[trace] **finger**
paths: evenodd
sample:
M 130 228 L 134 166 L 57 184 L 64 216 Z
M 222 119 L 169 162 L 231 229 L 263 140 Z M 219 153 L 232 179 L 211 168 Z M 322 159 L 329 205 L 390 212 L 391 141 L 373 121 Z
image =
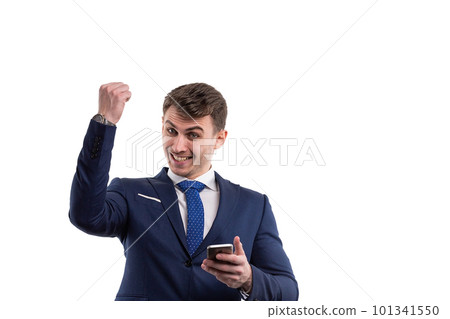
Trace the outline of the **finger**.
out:
M 132 95 L 130 91 L 125 91 L 127 92 L 124 92 L 120 94 L 120 98 L 121 100 L 125 100 L 125 102 L 128 102 L 130 100 L 131 96 Z
M 124 94 L 131 91 L 129 91 L 129 86 L 125 84 L 121 83 L 117 86 L 112 86 L 107 88 L 106 91 L 110 96 L 114 97 L 121 97 L 123 93 Z
M 239 256 L 234 254 L 227 254 L 221 253 L 216 255 L 216 259 L 221 262 L 224 262 L 234 264 L 242 264 L 242 257 Z
M 231 270 L 230 266 L 234 266 L 235 265 L 228 263 L 219 261 L 215 261 L 206 259 L 203 261 L 203 265 L 207 266 L 207 267 L 227 272 L 231 272 Z
M 219 270 L 213 267 L 208 266 L 204 264 L 203 265 L 202 263 L 201 268 L 214 276 L 217 276 L 222 273 L 222 274 L 224 273 Z
M 100 91 L 103 91 L 110 92 L 116 88 L 124 84 L 121 82 L 109 82 L 111 83 L 104 84 L 100 86 Z
M 209 267 L 202 263 L 201 268 L 217 278 L 220 281 L 228 285 L 233 282 L 237 282 L 239 279 L 239 275 L 235 273 L 224 272 L 211 267 Z
M 241 256 L 245 256 L 245 254 L 242 243 L 241 242 L 239 237 L 237 235 L 234 239 L 235 253 L 236 255 Z
M 123 92 L 129 91 L 129 86 L 127 84 L 121 83 L 119 83 L 121 84 L 114 88 L 114 90 L 115 90 L 122 93 Z
M 233 274 L 240 273 L 242 267 L 238 267 L 234 264 L 221 262 L 206 262 L 204 263 L 207 267 L 212 268 L 213 268 L 221 272 Z

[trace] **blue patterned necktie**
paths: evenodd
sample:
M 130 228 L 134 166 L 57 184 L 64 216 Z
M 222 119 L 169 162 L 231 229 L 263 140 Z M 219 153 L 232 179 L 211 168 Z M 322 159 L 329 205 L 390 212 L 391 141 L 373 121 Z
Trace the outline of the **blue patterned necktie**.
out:
M 189 254 L 192 255 L 196 250 L 200 244 L 203 240 L 204 222 L 204 210 L 202 202 L 199 193 L 204 189 L 205 185 L 202 182 L 185 180 L 176 185 L 185 193 L 187 204 L 188 217 L 187 230 L 187 243 Z

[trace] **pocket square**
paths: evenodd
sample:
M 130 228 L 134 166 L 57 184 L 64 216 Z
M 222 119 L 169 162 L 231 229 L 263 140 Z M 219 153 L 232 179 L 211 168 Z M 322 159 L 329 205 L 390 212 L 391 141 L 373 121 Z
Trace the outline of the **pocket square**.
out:
M 149 196 L 139 193 L 137 195 L 147 199 L 153 200 L 158 202 L 161 203 L 161 200 L 157 198 Z

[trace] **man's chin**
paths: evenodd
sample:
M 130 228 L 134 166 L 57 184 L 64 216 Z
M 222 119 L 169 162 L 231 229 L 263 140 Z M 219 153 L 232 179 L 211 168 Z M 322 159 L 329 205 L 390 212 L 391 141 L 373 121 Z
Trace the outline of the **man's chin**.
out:
M 169 167 L 173 173 L 179 176 L 187 178 L 192 180 L 196 178 L 205 173 L 206 173 L 206 169 L 203 173 L 199 166 L 196 170 L 195 167 L 191 166 L 181 168 L 176 166 L 169 163 Z
M 170 163 L 169 162 L 169 167 L 173 173 L 174 173 L 179 176 L 186 177 L 187 177 L 191 174 L 192 170 L 192 167 L 179 167 Z

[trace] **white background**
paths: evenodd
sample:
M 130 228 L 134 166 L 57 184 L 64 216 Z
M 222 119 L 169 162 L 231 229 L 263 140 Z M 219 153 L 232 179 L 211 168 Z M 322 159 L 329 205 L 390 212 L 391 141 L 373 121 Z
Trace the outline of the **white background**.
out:
M 11 1 L 0 4 L 1 48 L 0 52 L 1 124 L 1 235 L 2 239 L 0 309 L 11 317 L 46 315 L 62 317 L 153 317 L 154 313 L 190 317 L 267 317 L 267 306 L 351 306 L 371 312 L 373 305 L 440 305 L 442 318 L 449 314 L 449 231 L 450 153 L 449 142 L 450 6 L 444 1 L 108 1 Z M 300 302 L 280 303 L 113 303 L 123 272 L 122 246 L 117 239 L 88 236 L 71 225 L 68 218 L 70 188 L 78 154 L 90 119 L 96 113 L 99 85 L 117 80 L 129 84 L 133 95 L 118 125 L 110 177 L 138 177 L 146 174 L 126 164 L 127 139 L 145 128 L 160 131 L 162 102 L 166 92 L 182 84 L 201 81 L 213 85 L 225 96 L 230 110 L 227 125 L 230 139 L 268 140 L 261 151 L 268 165 L 228 165 L 227 160 L 214 162 L 215 169 L 227 179 L 269 195 L 282 238 L 300 287 Z M 312 160 L 299 167 L 293 163 L 305 138 L 313 138 L 326 164 L 320 167 Z M 299 145 L 290 147 L 288 165 L 280 165 L 278 148 L 268 144 L 271 138 L 295 138 Z M 235 155 L 241 157 L 245 149 L 238 145 Z

